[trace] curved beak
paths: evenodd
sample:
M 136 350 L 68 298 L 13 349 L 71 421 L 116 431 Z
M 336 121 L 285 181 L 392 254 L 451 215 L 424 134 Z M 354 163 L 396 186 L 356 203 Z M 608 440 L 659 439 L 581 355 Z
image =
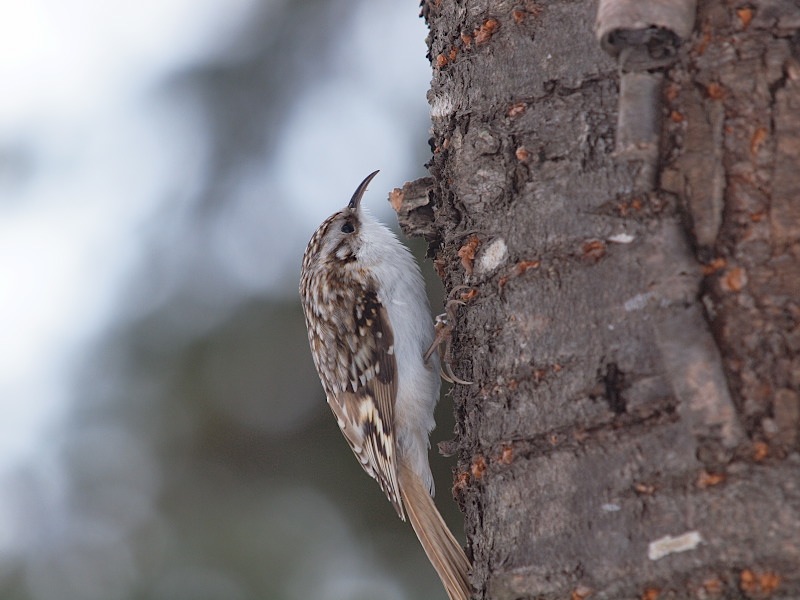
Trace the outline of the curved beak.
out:
M 368 186 L 371 181 L 379 172 L 379 170 L 376 170 L 366 177 L 361 183 L 356 190 L 351 199 L 347 207 L 352 210 L 356 210 L 359 208 L 360 202 Z

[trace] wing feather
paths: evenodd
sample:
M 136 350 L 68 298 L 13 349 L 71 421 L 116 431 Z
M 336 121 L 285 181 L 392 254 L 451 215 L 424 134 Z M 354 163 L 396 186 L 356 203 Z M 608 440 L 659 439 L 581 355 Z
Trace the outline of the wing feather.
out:
M 323 311 L 316 315 L 320 328 L 313 354 L 330 406 L 345 437 L 364 470 L 377 481 L 401 518 L 406 519 L 399 489 L 395 435 L 393 430 L 394 408 L 397 390 L 397 375 L 393 333 L 386 309 L 379 299 L 375 285 L 366 284 L 354 294 L 357 298 L 350 311 L 342 311 L 333 319 L 324 320 Z

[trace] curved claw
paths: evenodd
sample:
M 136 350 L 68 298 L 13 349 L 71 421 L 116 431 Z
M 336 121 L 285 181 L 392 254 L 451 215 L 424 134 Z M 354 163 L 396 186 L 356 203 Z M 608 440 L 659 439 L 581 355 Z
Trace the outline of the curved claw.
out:
M 459 378 L 452 372 L 450 353 L 450 345 L 453 328 L 452 324 L 456 319 L 456 307 L 466 305 L 465 301 L 453 297 L 459 292 L 470 287 L 465 285 L 459 285 L 452 289 L 445 306 L 445 312 L 437 316 L 435 320 L 435 338 L 423 356 L 426 364 L 435 351 L 440 350 L 441 359 L 440 375 L 444 380 L 454 384 L 471 385 L 473 383 Z
M 456 286 L 452 289 L 448 295 L 448 300 L 447 305 L 451 302 L 458 302 L 465 305 L 465 302 L 460 300 L 455 300 L 455 295 L 462 290 L 470 289 L 470 286 L 463 284 Z
M 442 313 L 435 318 L 435 336 L 430 346 L 423 356 L 424 362 L 427 363 L 433 354 L 445 341 L 451 332 L 451 328 L 448 324 L 446 314 Z
M 473 385 L 473 382 L 466 381 L 459 378 L 454 374 L 451 367 L 449 363 L 444 363 L 440 369 L 440 373 L 441 377 L 450 383 L 454 384 L 469 385 Z
M 451 299 L 445 304 L 446 313 L 449 314 L 453 311 L 453 306 L 465 306 L 466 302 L 462 300 L 455 299 Z

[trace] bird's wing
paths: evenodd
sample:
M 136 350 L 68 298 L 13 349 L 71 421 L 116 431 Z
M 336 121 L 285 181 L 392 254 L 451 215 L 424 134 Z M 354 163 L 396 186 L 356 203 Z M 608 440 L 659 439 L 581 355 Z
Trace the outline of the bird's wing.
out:
M 376 480 L 402 519 L 406 519 L 399 489 L 394 421 L 394 407 L 397 391 L 397 373 L 393 333 L 386 309 L 379 299 L 375 285 L 367 283 L 356 295 L 357 300 L 349 311 L 327 321 L 324 327 L 326 335 L 318 337 L 320 346 L 315 349 L 315 360 L 326 363 L 318 366 L 329 404 L 346 439 L 365 471 Z M 333 381 L 327 381 L 323 373 L 335 374 Z

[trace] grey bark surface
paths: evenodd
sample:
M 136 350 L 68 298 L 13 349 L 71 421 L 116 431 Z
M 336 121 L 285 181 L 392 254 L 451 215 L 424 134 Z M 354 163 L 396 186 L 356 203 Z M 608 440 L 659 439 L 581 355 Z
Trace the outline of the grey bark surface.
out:
M 398 190 L 392 200 L 407 231 L 425 233 L 446 288 L 465 301 L 454 324 L 452 365 L 457 376 L 475 383 L 454 388 L 459 466 L 453 494 L 464 509 L 476 598 L 503 600 L 538 598 L 800 598 L 800 266 L 800 6 L 790 1 L 698 1 L 694 30 L 668 66 L 651 69 L 660 93 L 646 80 L 643 93 L 620 93 L 621 66 L 597 42 L 597 2 L 430 1 L 423 4 L 434 74 L 429 98 L 433 124 L 431 176 L 408 188 L 409 207 Z M 618 149 L 619 106 L 628 97 L 658 98 L 660 155 Z M 640 128 L 652 144 L 652 113 Z

